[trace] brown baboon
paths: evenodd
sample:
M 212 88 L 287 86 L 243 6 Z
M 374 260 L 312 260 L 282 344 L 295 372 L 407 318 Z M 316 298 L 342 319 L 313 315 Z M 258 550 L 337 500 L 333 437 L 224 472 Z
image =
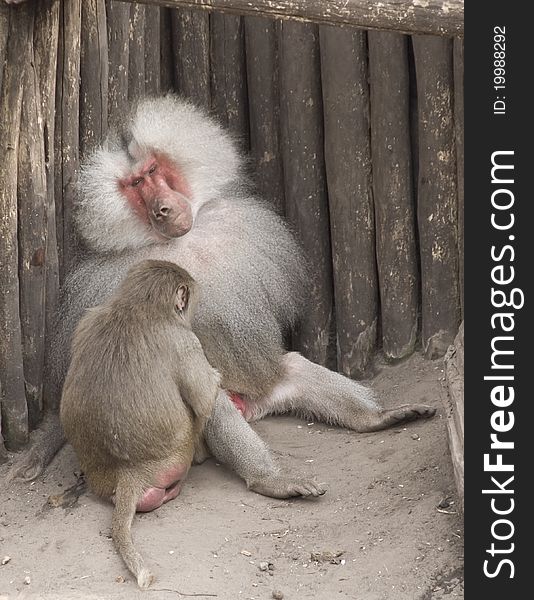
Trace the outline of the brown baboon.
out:
M 263 202 L 251 195 L 243 175 L 243 162 L 229 136 L 207 116 L 188 103 L 171 96 L 141 101 L 126 120 L 122 131 L 109 139 L 83 166 L 77 215 L 80 234 L 89 250 L 66 280 L 55 337 L 52 341 L 46 397 L 49 406 L 54 407 L 69 362 L 65 348 L 84 309 L 103 301 L 117 286 L 130 266 L 146 258 L 166 259 L 187 269 L 199 284 L 202 294 L 192 325 L 208 359 L 221 375 L 221 389 L 206 428 L 206 441 L 214 457 L 231 466 L 256 492 L 277 497 L 296 495 L 303 489 L 301 478 L 282 475 L 265 444 L 246 423 L 272 413 L 292 413 L 360 431 L 370 431 L 434 414 L 433 408 L 417 403 L 386 410 L 381 407 L 370 389 L 284 349 L 284 338 L 303 310 L 312 278 L 300 249 L 284 221 Z M 47 417 L 32 449 L 15 467 L 14 473 L 29 478 L 38 475 L 64 441 L 53 410 Z M 245 420 L 229 398 L 229 394 L 240 408 Z
M 77 327 L 72 344 L 72 359 L 65 381 L 60 409 L 61 422 L 68 440 L 74 447 L 91 488 L 100 496 L 114 499 L 112 536 L 117 549 L 141 587 L 147 587 L 152 579 L 132 541 L 130 528 L 135 511 L 149 511 L 176 497 L 194 458 L 203 459 L 203 431 L 218 392 L 220 376 L 208 363 L 198 339 L 190 327 L 196 296 L 196 284 L 187 272 L 171 262 L 146 260 L 131 268 L 113 295 L 101 305 L 88 310 Z

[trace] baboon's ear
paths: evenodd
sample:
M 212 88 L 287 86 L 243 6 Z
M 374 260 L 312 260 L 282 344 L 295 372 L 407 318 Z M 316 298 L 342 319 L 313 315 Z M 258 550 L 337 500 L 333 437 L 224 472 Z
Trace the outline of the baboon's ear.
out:
M 180 313 L 187 308 L 189 301 L 189 287 L 186 285 L 180 285 L 177 291 L 175 302 L 176 308 Z

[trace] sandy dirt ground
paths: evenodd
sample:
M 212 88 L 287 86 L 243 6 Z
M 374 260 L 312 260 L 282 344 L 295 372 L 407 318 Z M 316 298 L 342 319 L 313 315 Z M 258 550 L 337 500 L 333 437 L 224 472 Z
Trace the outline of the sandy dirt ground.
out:
M 446 436 L 442 361 L 428 362 L 416 356 L 400 365 L 383 367 L 371 384 L 379 391 L 386 406 L 414 401 L 436 405 L 439 413 L 434 419 L 372 434 L 358 434 L 317 423 L 308 423 L 289 417 L 270 418 L 253 425 L 285 464 L 327 483 L 328 494 L 317 500 L 278 501 L 249 492 L 236 476 L 212 460 L 193 468 L 179 498 L 153 513 L 135 517 L 134 538 L 157 579 L 149 591 L 141 592 L 114 551 L 110 536 L 111 506 L 87 492 L 69 507 L 52 507 L 48 499 L 76 483 L 77 461 L 71 449 L 65 447 L 44 476 L 32 484 L 5 485 L 6 464 L 0 468 L 0 562 L 0 600 L 29 599 L 168 600 L 181 597 L 216 598 L 221 600 L 302 599 L 329 600 L 418 600 L 463 598 L 463 535 Z

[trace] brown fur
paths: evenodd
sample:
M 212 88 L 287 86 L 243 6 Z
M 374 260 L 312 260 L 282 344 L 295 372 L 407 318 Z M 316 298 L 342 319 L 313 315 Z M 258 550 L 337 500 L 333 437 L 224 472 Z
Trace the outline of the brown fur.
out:
M 204 426 L 211 413 L 219 384 L 219 375 L 208 363 L 198 339 L 189 327 L 196 299 L 196 286 L 189 274 L 176 265 L 165 261 L 146 260 L 132 268 L 113 296 L 103 304 L 87 311 L 77 327 L 72 344 L 72 361 L 65 381 L 60 410 L 61 421 L 67 437 L 75 449 L 91 487 L 98 495 L 110 498 L 115 494 L 112 534 L 118 550 L 127 565 L 136 576 L 141 587 L 146 587 L 152 579 L 132 543 L 130 529 L 137 501 L 145 490 L 154 485 L 157 475 L 177 465 L 191 465 L 196 450 L 201 451 Z

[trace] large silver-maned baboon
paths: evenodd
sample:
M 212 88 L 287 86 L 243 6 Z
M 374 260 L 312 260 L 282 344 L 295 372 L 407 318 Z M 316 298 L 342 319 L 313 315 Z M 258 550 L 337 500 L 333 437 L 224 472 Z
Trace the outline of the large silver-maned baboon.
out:
M 269 414 L 289 412 L 360 431 L 377 430 L 407 420 L 431 416 L 435 409 L 417 403 L 388 410 L 381 408 L 372 391 L 358 383 L 311 362 L 296 352 L 287 352 L 283 346 L 284 333 L 292 328 L 305 304 L 309 276 L 304 257 L 285 223 L 263 202 L 249 193 L 243 173 L 243 162 L 229 136 L 207 116 L 184 101 L 171 96 L 140 102 L 119 134 L 111 137 L 83 166 L 77 212 L 79 231 L 90 250 L 66 279 L 55 338 L 51 343 L 47 386 L 48 403 L 58 402 L 69 361 L 68 349 L 72 333 L 84 310 L 107 299 L 133 264 L 148 258 L 172 261 L 189 271 L 201 288 L 202 297 L 192 325 L 210 363 L 221 373 L 221 389 L 206 429 L 207 444 L 215 457 L 234 468 L 254 491 L 274 496 L 294 495 L 301 483 L 299 478 L 282 476 L 268 449 L 247 423 Z M 31 478 L 40 472 L 64 441 L 56 415 L 49 413 L 30 450 L 15 467 L 15 472 Z

